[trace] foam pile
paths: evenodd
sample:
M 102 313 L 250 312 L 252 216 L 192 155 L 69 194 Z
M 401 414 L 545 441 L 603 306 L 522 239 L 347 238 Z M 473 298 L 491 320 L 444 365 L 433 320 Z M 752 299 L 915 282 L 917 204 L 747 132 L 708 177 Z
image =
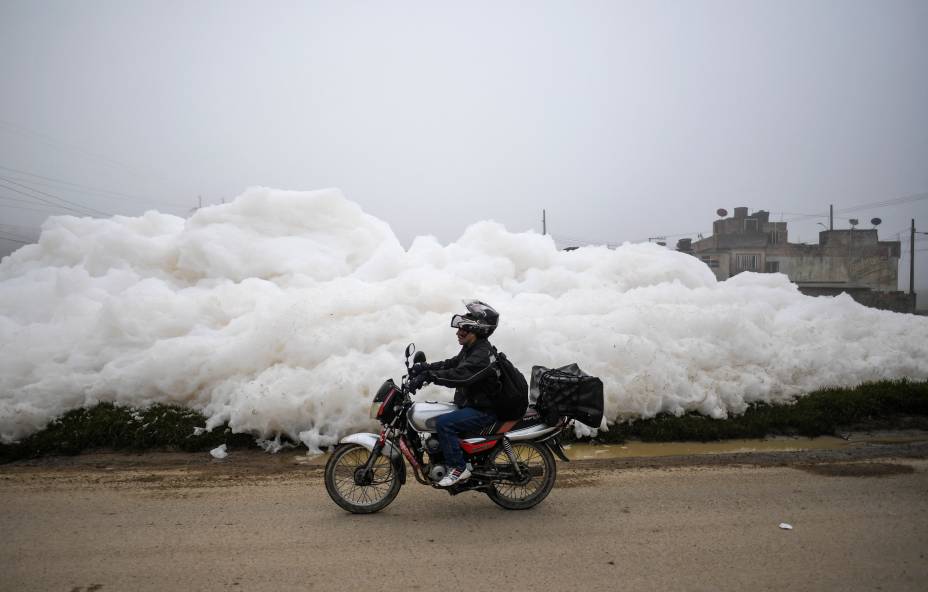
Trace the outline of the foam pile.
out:
M 384 379 L 402 375 L 402 351 L 410 340 L 435 360 L 452 356 L 458 348 L 448 321 L 464 299 L 480 298 L 501 311 L 501 326 L 492 341 L 527 374 L 533 364 L 555 367 L 574 362 L 604 381 L 608 421 L 695 410 L 718 418 L 742 412 L 751 401 L 783 402 L 812 389 L 889 378 L 928 379 L 928 319 L 865 308 L 848 298 L 803 297 L 784 275 L 743 273 L 721 284 L 698 259 L 647 243 L 559 252 L 550 238 L 533 233 L 514 234 L 494 222 L 475 223 L 454 243 L 442 246 L 434 237 L 420 237 L 405 251 L 387 224 L 367 214 L 335 190 L 292 192 L 255 188 L 228 204 L 203 208 L 187 219 L 150 211 L 141 217 L 86 218 L 56 217 L 47 220 L 38 244 L 25 246 L 0 262 L 0 439 L 10 443 L 33 432 L 64 411 L 105 401 L 139 407 L 158 402 L 186 406 L 206 414 L 209 428 L 228 422 L 233 429 L 269 439 L 284 434 L 317 449 L 349 432 L 372 427 L 366 413 L 373 393 Z M 449 391 L 433 386 L 422 391 L 421 398 L 450 399 Z

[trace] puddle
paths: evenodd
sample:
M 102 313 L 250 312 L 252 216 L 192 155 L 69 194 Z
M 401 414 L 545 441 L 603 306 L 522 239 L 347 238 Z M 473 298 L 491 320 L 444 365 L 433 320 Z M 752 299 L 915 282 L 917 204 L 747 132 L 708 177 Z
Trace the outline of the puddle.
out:
M 597 444 L 575 443 L 565 450 L 571 460 L 609 459 L 613 458 L 652 457 L 751 452 L 785 452 L 822 449 L 837 449 L 853 447 L 868 444 L 883 444 L 916 442 L 928 440 L 928 434 L 881 433 L 879 434 L 851 434 L 848 438 L 830 437 L 805 438 L 799 437 L 782 437 L 763 439 L 747 439 L 710 442 L 670 442 L 662 443 L 628 442 L 624 444 Z
M 838 449 L 866 445 L 915 443 L 928 441 L 928 432 L 914 431 L 896 431 L 848 434 L 845 438 L 829 437 L 806 438 L 802 437 L 778 437 L 763 439 L 746 439 L 709 442 L 665 442 L 661 443 L 629 442 L 625 444 L 599 444 L 575 443 L 565 446 L 565 452 L 571 460 L 594 460 L 640 457 L 655 457 L 760 452 L 786 452 L 825 449 Z M 309 467 L 324 467 L 330 454 L 311 455 L 302 454 L 288 455 L 292 463 Z

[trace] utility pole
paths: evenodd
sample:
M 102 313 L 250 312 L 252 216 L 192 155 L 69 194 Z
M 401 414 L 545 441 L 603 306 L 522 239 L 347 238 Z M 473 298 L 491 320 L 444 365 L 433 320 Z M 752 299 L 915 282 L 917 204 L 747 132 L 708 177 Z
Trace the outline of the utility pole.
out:
M 543 235 L 546 235 L 546 212 L 543 208 L 542 215 Z
M 914 218 L 911 219 L 910 246 L 910 295 L 912 311 L 910 311 L 914 314 L 916 310 L 916 296 L 914 287 L 915 261 L 914 263 L 915 253 L 915 223 Z
M 833 205 L 832 203 L 829 207 L 829 219 L 830 221 L 829 226 L 829 230 L 833 231 L 834 229 L 833 214 Z

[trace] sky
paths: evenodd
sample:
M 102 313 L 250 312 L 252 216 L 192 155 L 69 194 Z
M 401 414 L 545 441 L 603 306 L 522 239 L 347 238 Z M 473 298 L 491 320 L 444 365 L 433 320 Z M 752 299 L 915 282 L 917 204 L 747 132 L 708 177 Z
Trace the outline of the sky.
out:
M 418 235 L 433 235 L 447 245 L 474 222 L 493 219 L 513 231 L 542 230 L 542 209 L 557 245 L 640 241 L 710 234 L 717 208 L 768 209 L 772 220 L 790 220 L 790 241 L 814 243 L 832 203 L 838 229 L 879 216 L 882 240 L 903 240 L 899 284 L 908 287 L 908 230 L 912 217 L 921 231 L 928 230 L 928 3 L 922 1 L 813 1 L 471 2 L 464 5 L 417 2 L 94 1 L 0 0 L 0 254 L 33 239 L 48 214 L 137 215 L 150 209 L 187 217 L 196 206 L 229 201 L 253 185 L 302 191 L 336 187 L 367 212 L 388 223 L 405 247 Z M 928 289 L 928 233 L 916 243 L 916 288 Z

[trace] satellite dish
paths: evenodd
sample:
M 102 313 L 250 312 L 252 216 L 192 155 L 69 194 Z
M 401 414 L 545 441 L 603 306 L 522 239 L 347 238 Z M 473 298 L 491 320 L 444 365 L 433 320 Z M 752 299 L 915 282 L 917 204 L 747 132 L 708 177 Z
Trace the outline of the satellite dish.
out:
M 881 218 L 877 217 L 871 219 L 871 224 L 874 226 L 878 226 L 882 222 Z
M 859 224 L 859 220 L 857 219 L 849 219 L 849 222 L 852 227 L 854 227 Z
M 727 210 L 723 208 L 719 208 L 716 213 L 720 217 L 724 217 L 728 214 Z

